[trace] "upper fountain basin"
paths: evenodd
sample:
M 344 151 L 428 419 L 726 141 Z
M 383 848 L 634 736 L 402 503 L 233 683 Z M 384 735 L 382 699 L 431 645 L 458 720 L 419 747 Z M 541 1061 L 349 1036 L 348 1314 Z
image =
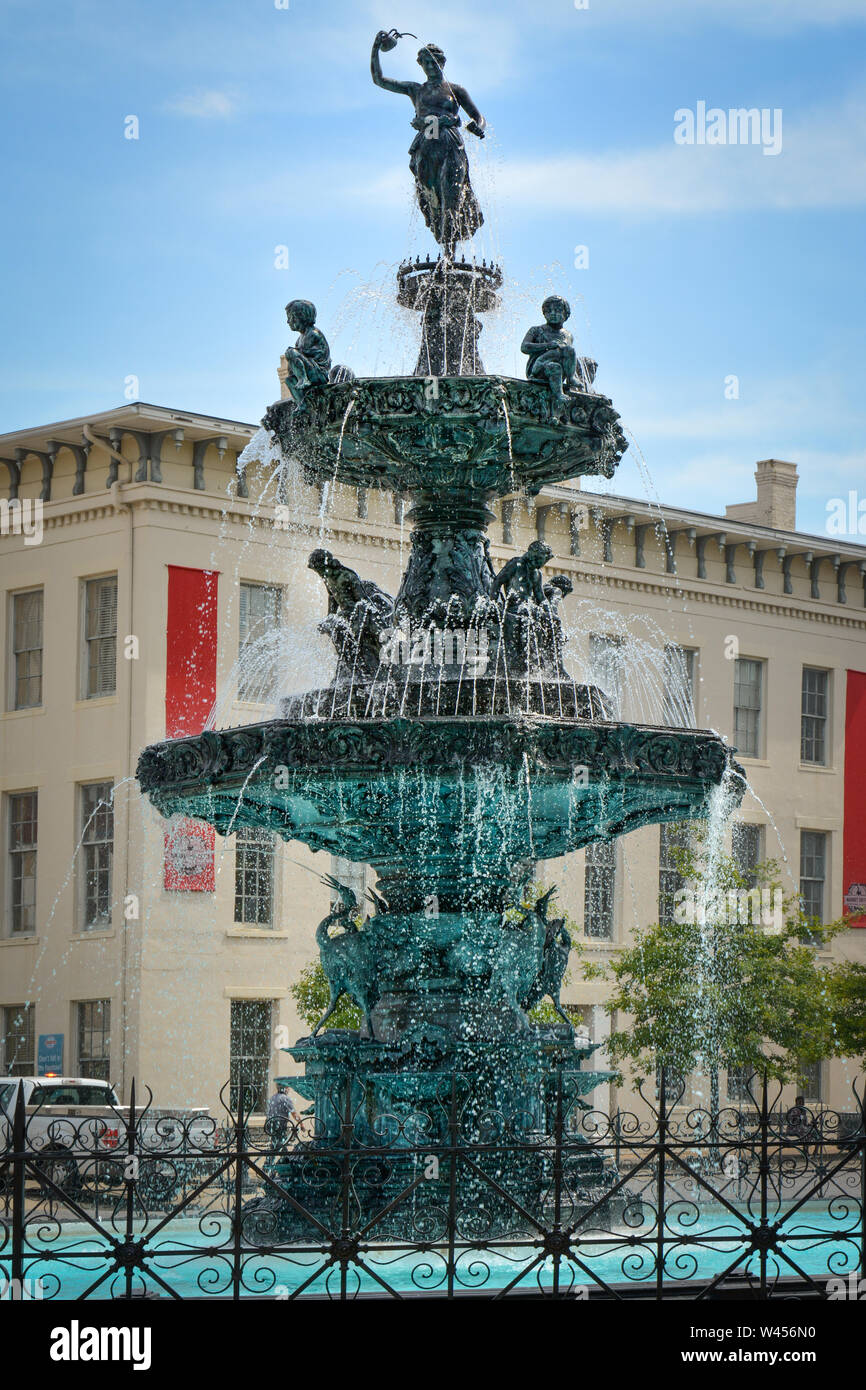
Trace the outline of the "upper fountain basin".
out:
M 611 477 L 627 445 L 611 400 L 593 392 L 574 392 L 560 405 L 545 384 L 500 376 L 367 377 L 310 387 L 305 393 L 303 411 L 283 400 L 270 407 L 262 423 L 277 436 L 285 454 L 298 459 L 309 482 L 336 481 L 359 487 L 382 487 L 399 493 L 466 492 L 492 497 L 523 490 L 535 495 L 544 485 L 583 475 Z

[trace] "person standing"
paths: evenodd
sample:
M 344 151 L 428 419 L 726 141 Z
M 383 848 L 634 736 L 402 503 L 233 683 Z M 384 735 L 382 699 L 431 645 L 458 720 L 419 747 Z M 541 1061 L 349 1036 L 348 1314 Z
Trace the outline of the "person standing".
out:
M 289 1095 L 287 1082 L 277 1079 L 275 1093 L 268 1103 L 266 1119 L 266 1131 L 274 1148 L 282 1147 L 285 1143 L 289 1120 L 295 1128 L 300 1124 L 300 1117 Z

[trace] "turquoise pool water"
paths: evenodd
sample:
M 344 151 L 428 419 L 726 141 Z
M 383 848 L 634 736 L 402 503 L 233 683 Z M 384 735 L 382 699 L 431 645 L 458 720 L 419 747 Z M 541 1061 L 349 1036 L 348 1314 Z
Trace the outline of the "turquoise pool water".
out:
M 133 1291 L 169 1297 L 166 1285 L 184 1298 L 233 1296 L 236 1257 L 228 1218 L 216 1214 L 199 1219 L 177 1218 L 150 1239 L 140 1227 L 135 1239 L 148 1239 L 147 1272 L 136 1271 Z M 802 1209 L 780 1225 L 781 1247 L 798 1268 L 819 1282 L 857 1270 L 860 1256 L 859 1212 L 848 1202 L 848 1211 L 835 1220 L 825 1207 Z M 31 1289 L 42 1279 L 44 1296 L 64 1300 L 80 1298 L 105 1271 L 106 1239 L 84 1223 L 63 1224 L 62 1234 L 45 1222 L 43 1241 L 27 1255 L 25 1274 Z M 664 1281 L 669 1289 L 688 1280 L 710 1280 L 747 1251 L 742 1229 L 727 1211 L 703 1211 L 695 1225 L 668 1223 L 664 1252 Z M 655 1232 L 622 1228 L 609 1236 L 598 1233 L 560 1266 L 560 1287 L 592 1286 L 593 1282 L 653 1286 L 656 1276 Z M 238 1261 L 241 1297 L 288 1299 L 299 1289 L 299 1296 L 340 1294 L 340 1266 L 327 1267 L 327 1257 L 304 1249 L 263 1255 L 242 1246 Z M 347 1289 L 351 1293 L 447 1291 L 447 1251 L 441 1247 L 422 1253 L 392 1246 L 360 1252 L 359 1263 L 347 1270 Z M 487 1251 L 475 1247 L 455 1251 L 455 1289 L 497 1290 L 516 1282 L 514 1287 L 550 1290 L 553 1278 L 553 1260 L 540 1261 L 540 1251 L 501 1246 Z M 101 1300 L 124 1293 L 123 1275 L 115 1270 L 87 1295 Z M 768 1277 L 795 1276 L 798 1271 L 772 1251 L 768 1258 Z M 737 1266 L 737 1273 L 759 1274 L 759 1257 L 753 1252 Z M 0 1269 L 8 1276 L 10 1251 L 6 1247 Z M 36 1247 L 39 1227 L 31 1227 L 31 1241 Z

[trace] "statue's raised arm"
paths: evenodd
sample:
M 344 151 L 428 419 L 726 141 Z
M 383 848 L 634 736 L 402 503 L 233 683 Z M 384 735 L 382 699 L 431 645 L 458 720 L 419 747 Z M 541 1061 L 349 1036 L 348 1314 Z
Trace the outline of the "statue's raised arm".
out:
M 373 81 L 376 85 L 388 91 L 406 95 L 414 100 L 414 96 L 420 84 L 416 82 L 406 81 L 402 82 L 384 77 L 382 70 L 380 56 L 380 51 L 389 51 L 395 47 L 398 38 L 405 36 L 393 31 L 379 31 L 374 40 L 371 55 L 371 73 Z
M 374 41 L 371 58 L 371 72 L 374 83 L 386 90 L 409 96 L 416 111 L 411 125 L 418 132 L 410 148 L 410 168 L 415 178 L 418 201 L 428 227 L 444 250 L 447 259 L 452 259 L 457 243 L 469 239 L 483 223 L 483 216 L 470 183 L 468 161 L 461 132 L 461 109 L 471 117 L 465 128 L 480 138 L 484 137 L 485 120 L 465 88 L 449 83 L 444 76 L 445 54 L 436 44 L 427 44 L 418 51 L 417 59 L 427 79 L 422 83 L 386 79 L 381 70 L 380 51 L 390 51 L 402 36 L 395 31 L 379 31 Z

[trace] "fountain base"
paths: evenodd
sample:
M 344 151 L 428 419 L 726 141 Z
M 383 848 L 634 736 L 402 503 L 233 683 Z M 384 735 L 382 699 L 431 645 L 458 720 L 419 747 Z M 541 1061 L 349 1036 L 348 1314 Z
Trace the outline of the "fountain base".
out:
M 609 1228 L 623 1202 L 607 1197 L 618 1176 L 575 1131 L 589 1107 L 582 1097 L 612 1075 L 582 1068 L 598 1044 L 575 1038 L 569 1025 L 530 1025 L 524 1033 L 487 1041 L 457 1041 L 443 1028 L 416 1029 L 414 1038 L 391 1046 L 343 1029 L 304 1039 L 286 1051 L 305 1066 L 305 1076 L 284 1079 L 313 1103 L 315 1138 L 287 1150 L 274 1166 L 272 1192 L 247 1205 L 243 1233 L 250 1241 L 317 1239 L 316 1222 L 335 1230 L 346 1224 L 341 1209 L 343 1163 L 352 1165 L 354 1207 L 349 1224 L 374 1226 L 375 1239 L 444 1239 L 449 1201 L 457 1200 L 456 1225 L 462 1237 L 484 1240 L 518 1236 L 549 1221 L 556 1181 L 551 1140 L 558 1127 L 566 1139 L 566 1160 L 559 1174 L 559 1221 L 568 1225 L 593 1208 L 593 1226 Z

